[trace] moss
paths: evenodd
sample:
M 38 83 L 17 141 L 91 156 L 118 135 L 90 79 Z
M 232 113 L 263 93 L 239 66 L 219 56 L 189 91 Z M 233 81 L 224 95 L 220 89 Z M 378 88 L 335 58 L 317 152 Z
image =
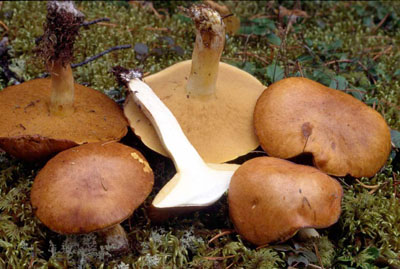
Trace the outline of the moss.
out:
M 342 206 L 343 210 L 340 220 L 341 233 L 342 237 L 339 241 L 339 245 L 343 252 L 350 251 L 351 254 L 355 256 L 361 253 L 367 247 L 373 246 L 377 248 L 383 258 L 387 259 L 390 264 L 400 265 L 400 260 L 399 256 L 400 250 L 400 243 L 398 239 L 400 235 L 400 204 L 398 199 L 394 195 L 393 174 L 389 165 L 384 172 L 374 177 L 369 184 L 380 184 L 382 187 L 376 192 L 372 194 L 367 190 L 364 189 L 350 188 L 346 190 Z M 397 178 L 400 175 L 397 171 Z
M 155 188 L 143 207 L 139 208 L 123 225 L 129 236 L 132 252 L 122 256 L 109 256 L 104 245 L 96 237 L 69 237 L 54 233 L 42 225 L 34 216 L 29 201 L 29 191 L 34 177 L 43 164 L 30 165 L 0 154 L 0 268 L 46 268 L 51 267 L 62 268 L 82 266 L 88 268 L 216 268 L 231 266 L 235 268 L 282 268 L 287 266 L 287 260 L 294 250 L 285 251 L 275 246 L 257 249 L 243 241 L 234 233 L 223 236 L 208 244 L 211 238 L 225 229 L 233 229 L 228 212 L 226 197 L 208 209 L 170 220 L 162 224 L 151 223 L 146 210 L 151 200 L 164 183 L 174 174 L 173 162 L 146 149 L 131 133 L 123 142 L 137 148 L 145 154 L 156 174 Z M 241 20 L 268 16 L 275 28 L 271 31 L 283 41 L 281 46 L 274 45 L 266 34 L 228 36 L 222 59 L 234 63 L 252 73 L 267 86 L 272 80 L 265 69 L 274 62 L 289 76 L 305 75 L 328 85 L 337 76 L 344 77 L 350 89 L 358 88 L 366 92 L 359 98 L 371 105 L 376 100 L 376 108 L 385 118 L 391 128 L 400 130 L 400 86 L 396 72 L 399 68 L 400 52 L 397 48 L 400 41 L 400 6 L 385 2 L 374 4 L 367 2 L 301 2 L 302 9 L 308 13 L 309 18 L 298 18 L 289 32 L 285 35 L 288 19 L 277 20 L 278 2 L 228 1 L 227 5 Z M 146 44 L 150 50 L 167 46 L 160 38 L 168 36 L 186 52 L 182 55 L 170 52 L 159 55 L 151 55 L 144 61 L 137 59 L 134 49 L 115 51 L 73 70 L 76 81 L 112 95 L 116 99 L 123 97 L 123 89 L 118 86 L 109 71 L 113 66 L 140 67 L 147 72 L 155 73 L 172 64 L 191 57 L 194 38 L 193 24 L 175 10 L 179 2 L 154 3 L 162 17 L 158 17 L 151 9 L 127 2 L 94 2 L 84 1 L 75 3 L 85 15 L 87 21 L 103 17 L 111 18 L 109 22 L 81 28 L 74 47 L 75 62 L 80 62 L 113 46 L 140 43 Z M 393 172 L 400 179 L 399 171 L 393 168 L 389 161 L 385 168 L 371 179 L 360 179 L 365 184 L 380 184 L 379 188 L 372 194 L 351 178 L 340 179 L 345 189 L 343 212 L 338 224 L 320 232 L 325 235 L 316 243 L 324 267 L 346 268 L 350 267 L 371 268 L 384 261 L 388 264 L 399 265 L 400 246 L 398 240 L 399 232 L 400 201 L 394 194 L 400 192 L 400 186 L 394 184 Z M 7 35 L 9 39 L 10 68 L 21 80 L 29 80 L 37 77 L 47 70 L 34 56 L 35 39 L 42 35 L 46 14 L 46 3 L 38 1 L 18 2 L 2 2 L 0 20 L 9 28 L 0 27 L 0 35 Z M 14 82 L 1 77 L 0 89 Z M 296 2 L 282 2 L 286 8 L 292 9 Z M 350 58 L 349 63 L 326 63 Z M 80 249 L 70 250 L 77 241 Z M 381 26 L 376 28 L 386 15 L 389 14 Z M 314 246 L 304 246 L 314 253 Z

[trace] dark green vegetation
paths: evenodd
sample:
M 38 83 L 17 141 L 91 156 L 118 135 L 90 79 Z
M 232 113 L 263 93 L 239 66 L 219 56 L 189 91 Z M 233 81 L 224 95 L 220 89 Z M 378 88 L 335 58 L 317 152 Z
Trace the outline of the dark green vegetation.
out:
M 229 233 L 233 227 L 229 220 L 226 199 L 220 201 L 209 209 L 160 224 L 151 223 L 145 212 L 154 195 L 174 171 L 170 161 L 146 150 L 132 134 L 124 141 L 144 152 L 156 174 L 156 187 L 144 206 L 123 224 L 129 235 L 132 252 L 123 256 L 111 256 L 94 236 L 65 236 L 56 234 L 44 227 L 33 215 L 28 195 L 34 177 L 43 164 L 26 164 L 0 153 L 0 268 L 227 268 L 284 268 L 288 266 L 316 268 L 373 268 L 377 267 L 400 268 L 400 152 L 395 148 L 386 166 L 373 179 L 340 178 L 345 191 L 342 215 L 338 223 L 329 229 L 320 230 L 323 236 L 319 241 L 302 243 L 293 239 L 283 244 L 268 246 L 258 249 L 241 240 L 234 232 Z M 300 7 L 306 14 L 291 13 L 295 2 L 282 3 L 290 11 L 278 19 L 279 2 L 226 2 L 244 23 L 238 35 L 228 37 L 222 60 L 238 66 L 253 74 L 267 85 L 286 76 L 306 76 L 331 87 L 346 91 L 377 109 L 385 118 L 392 129 L 393 142 L 400 147 L 400 82 L 400 5 L 395 2 L 303 2 Z M 123 98 L 124 90 L 118 86 L 109 71 L 113 66 L 140 67 L 146 72 L 154 73 L 176 62 L 190 58 L 195 35 L 191 21 L 179 13 L 175 7 L 184 2 L 153 3 L 158 15 L 150 7 L 126 2 L 83 2 L 76 5 L 86 16 L 86 21 L 107 17 L 110 21 L 81 28 L 75 47 L 75 63 L 80 62 L 113 46 L 131 44 L 132 48 L 113 52 L 74 70 L 75 81 L 105 92 L 115 99 Z M 45 72 L 45 67 L 32 53 L 36 38 L 42 35 L 46 10 L 44 2 L 0 2 L 0 40 L 8 36 L 8 52 L 1 55 L 0 87 L 3 88 L 16 82 L 36 78 Z M 208 243 L 211 238 L 224 231 L 220 237 Z M 293 14 L 304 15 L 294 20 Z

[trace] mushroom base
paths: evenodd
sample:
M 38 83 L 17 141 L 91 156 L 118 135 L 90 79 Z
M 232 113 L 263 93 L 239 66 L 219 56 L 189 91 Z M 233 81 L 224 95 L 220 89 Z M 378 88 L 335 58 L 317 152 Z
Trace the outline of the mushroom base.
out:
M 103 237 L 108 247 L 108 250 L 113 253 L 123 253 L 128 251 L 129 249 L 129 243 L 126 232 L 120 224 L 118 224 L 108 228 L 107 228 L 97 232 L 101 237 Z
M 320 237 L 320 236 L 316 229 L 312 228 L 301 228 L 297 233 L 296 237 L 302 241 L 306 241 L 312 238 L 316 238 Z

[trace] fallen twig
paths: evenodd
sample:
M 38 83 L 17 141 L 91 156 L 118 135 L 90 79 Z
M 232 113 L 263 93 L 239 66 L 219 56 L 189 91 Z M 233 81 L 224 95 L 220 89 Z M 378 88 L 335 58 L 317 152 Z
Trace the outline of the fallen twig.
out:
M 9 29 L 6 24 L 2 21 L 0 19 L 0 24 L 6 31 L 7 33 L 9 30 Z
M 218 238 L 223 236 L 226 235 L 231 234 L 235 232 L 234 230 L 226 230 L 228 231 L 220 232 L 220 233 L 216 235 L 208 241 L 208 245 Z
M 357 182 L 358 183 L 363 187 L 367 189 L 375 189 L 379 187 L 380 186 L 379 184 L 375 185 L 367 185 L 363 183 L 358 179 L 355 179 Z
M 204 257 L 204 259 L 215 261 L 218 261 L 227 259 L 235 257 L 237 255 L 228 255 L 230 256 L 216 257 Z
M 108 53 L 112 51 L 123 49 L 124 49 L 132 48 L 132 45 L 122 45 L 118 46 L 112 47 L 96 55 L 92 56 L 88 58 L 82 62 L 74 64 L 71 64 L 71 68 L 75 68 L 83 65 L 95 60 Z
M 313 264 L 308 264 L 307 266 L 311 268 L 319 269 L 323 269 L 324 268 Z
M 369 194 L 373 194 L 374 193 L 381 187 L 387 184 L 387 182 L 385 182 L 381 184 L 371 185 L 367 185 L 361 182 L 360 180 L 356 179 L 357 183 L 359 183 L 363 188 L 370 189 Z
M 301 65 L 299 61 L 296 61 L 297 66 L 301 76 L 304 77 L 304 76 Z
M 323 64 L 325 65 L 323 66 L 326 66 L 339 63 L 353 63 L 354 61 L 355 60 L 346 59 L 342 59 L 340 60 L 333 60 Z
M 319 252 L 318 248 L 315 242 L 313 244 L 315 252 L 316 255 L 321 268 L 324 269 L 324 267 L 322 263 L 322 259 Z
M 374 193 L 381 187 L 387 184 L 387 182 L 383 182 L 385 183 L 380 184 L 378 188 L 377 186 L 377 188 L 370 191 L 369 190 L 369 194 L 373 194 Z
M 100 19 L 96 19 L 92 21 L 84 22 L 80 25 L 86 27 L 93 24 L 100 23 L 98 22 L 110 21 L 110 19 L 108 18 L 98 18 Z
M 5 30 L 0 37 L 0 40 L 3 39 L 4 36 L 8 33 L 9 29 L 5 23 L 1 21 L 0 20 L 0 24 Z
M 228 269 L 232 267 L 235 263 L 236 262 L 233 262 L 224 269 Z
M 391 51 L 393 46 L 391 44 L 390 46 L 383 51 L 382 51 L 375 56 L 373 58 L 374 62 L 376 60 L 384 54 L 389 53 L 387 52 Z
M 265 247 L 269 246 L 268 242 L 267 244 L 262 245 L 257 247 L 256 250 L 258 250 Z
M 82 66 L 90 62 L 95 60 L 108 53 L 113 51 L 123 49 L 127 49 L 133 47 L 130 45 L 122 45 L 118 46 L 112 47 L 96 55 L 90 57 L 79 63 L 71 64 L 71 68 L 74 68 Z M 49 76 L 50 74 L 46 72 L 37 77 L 39 78 L 44 78 Z
M 170 32 L 172 31 L 168 28 L 164 27 L 160 28 L 156 27 L 146 27 L 145 30 L 154 31 L 161 31 Z
M 379 23 L 371 32 L 374 33 L 382 26 L 387 19 L 389 17 L 390 13 L 387 13 L 385 16 Z
M 251 52 L 245 51 L 241 52 L 237 52 L 236 55 L 241 55 L 250 56 L 255 58 L 261 61 L 265 64 L 267 65 L 270 63 L 262 57 Z

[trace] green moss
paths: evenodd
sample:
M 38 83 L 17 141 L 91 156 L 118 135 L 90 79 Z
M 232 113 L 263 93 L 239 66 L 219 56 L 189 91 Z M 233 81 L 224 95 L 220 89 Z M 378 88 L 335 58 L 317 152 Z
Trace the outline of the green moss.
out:
M 211 238 L 225 229 L 233 229 L 228 212 L 226 197 L 208 209 L 170 220 L 158 226 L 149 220 L 146 209 L 155 194 L 174 172 L 173 165 L 169 160 L 151 152 L 131 136 L 123 141 L 144 152 L 156 174 L 156 186 L 145 204 L 123 225 L 129 236 L 132 251 L 122 256 L 110 256 L 99 238 L 91 236 L 71 237 L 56 234 L 46 228 L 34 217 L 29 200 L 29 193 L 33 178 L 43 164 L 30 165 L 19 162 L 3 154 L 0 157 L 0 268 L 26 268 L 30 265 L 36 268 L 74 268 L 81 265 L 85 268 L 126 268 L 126 264 L 133 268 L 215 268 L 282 268 L 287 266 L 288 257 L 294 254 L 294 250 L 285 251 L 275 246 L 258 249 L 246 243 L 236 234 L 225 235 L 208 244 Z M 275 62 L 290 76 L 302 74 L 328 85 L 334 79 L 341 76 L 351 89 L 363 89 L 364 93 L 360 98 L 371 105 L 376 100 L 376 108 L 385 118 L 391 128 L 400 130 L 400 91 L 399 76 L 394 73 L 399 70 L 400 52 L 398 48 L 400 40 L 400 6 L 385 2 L 375 4 L 368 2 L 301 2 L 302 8 L 310 17 L 306 19 L 298 18 L 287 36 L 283 30 L 287 25 L 287 20 L 277 20 L 278 2 L 228 1 L 227 6 L 243 20 L 252 18 L 256 15 L 269 17 L 275 27 L 272 32 L 284 41 L 282 46 L 273 45 L 267 35 L 243 35 L 228 36 L 222 59 L 233 63 L 252 73 L 267 86 L 272 80 L 266 71 L 268 66 Z M 165 46 L 160 37 L 169 36 L 186 52 L 181 56 L 175 53 L 166 53 L 161 56 L 150 55 L 145 62 L 136 59 L 134 49 L 115 51 L 74 70 L 75 80 L 120 99 L 123 94 L 109 71 L 113 66 L 140 67 L 152 74 L 181 60 L 190 59 L 194 38 L 193 25 L 176 11 L 177 2 L 153 4 L 164 17 L 160 19 L 149 9 L 123 2 L 95 2 L 83 1 L 76 4 L 85 15 L 87 21 L 103 17 L 110 18 L 110 22 L 82 28 L 75 45 L 74 62 L 80 62 L 113 46 L 140 43 L 146 44 L 150 49 Z M 324 236 L 316 243 L 324 267 L 345 268 L 349 267 L 372 268 L 383 260 L 388 264 L 399 265 L 400 203 L 393 193 L 400 193 L 400 185 L 394 185 L 393 172 L 400 180 L 400 173 L 389 164 L 372 179 L 360 179 L 365 184 L 380 184 L 378 190 L 371 194 L 354 180 L 340 179 L 345 189 L 342 215 L 337 225 L 321 231 Z M 46 14 L 46 3 L 38 1 L 20 2 L 2 2 L 0 19 L 8 28 L 0 27 L 0 35 L 8 34 L 10 67 L 22 80 L 30 80 L 47 71 L 44 65 L 34 57 L 35 39 L 42 35 Z M 0 76 L 0 89 L 13 83 Z M 326 63 L 351 58 L 351 63 Z M 282 2 L 286 8 L 292 9 L 295 2 Z M 314 245 L 304 244 L 309 251 L 314 252 Z M 387 14 L 387 19 L 380 27 L 376 28 Z M 79 244 L 80 248 L 70 248 Z
M 379 190 L 372 194 L 361 187 L 350 188 L 346 190 L 342 206 L 343 210 L 340 222 L 342 237 L 339 241 L 340 248 L 344 250 L 342 254 L 348 252 L 355 256 L 364 251 L 365 247 L 373 246 L 379 249 L 380 255 L 392 264 L 400 265 L 399 252 L 400 254 L 400 242 L 398 239 L 400 235 L 400 206 L 399 199 L 395 197 L 392 172 L 390 165 L 384 171 L 373 178 L 368 184 L 381 184 Z M 400 174 L 397 171 L 397 179 Z

